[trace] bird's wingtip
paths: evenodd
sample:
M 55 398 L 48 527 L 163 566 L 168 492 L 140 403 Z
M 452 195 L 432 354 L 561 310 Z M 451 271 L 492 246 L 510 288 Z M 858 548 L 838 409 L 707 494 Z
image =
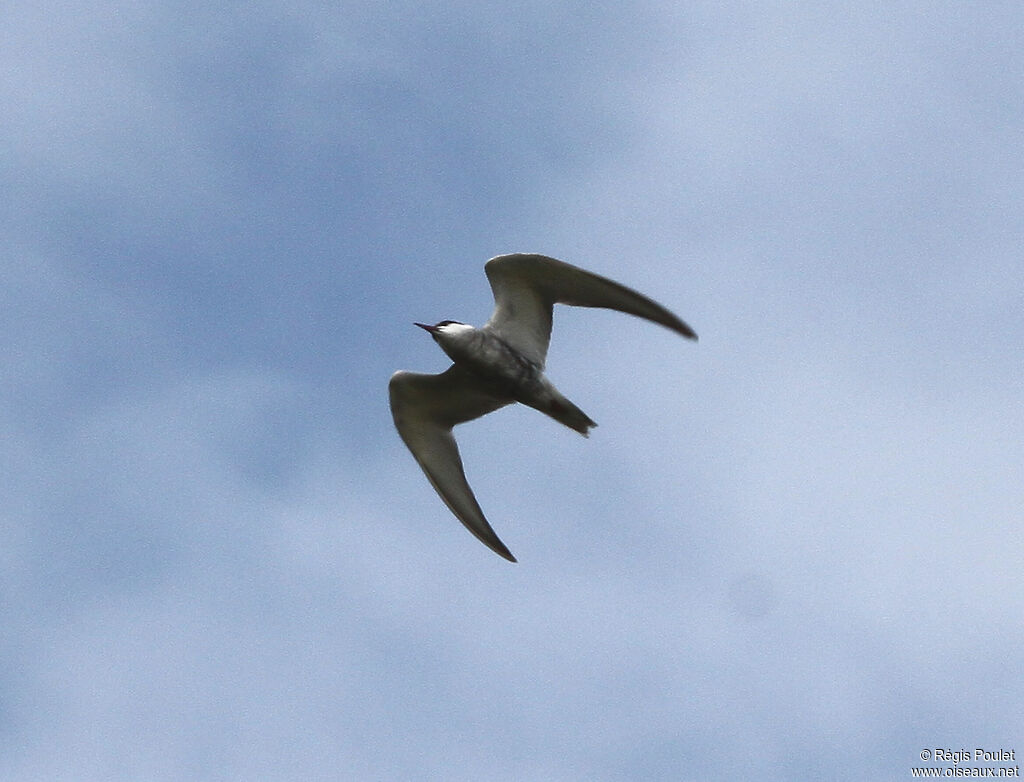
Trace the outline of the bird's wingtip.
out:
M 698 341 L 698 335 L 688 324 L 680 320 L 672 326 L 672 329 L 684 337 L 694 341 Z
M 505 545 L 496 537 L 492 540 L 484 540 L 481 538 L 482 542 L 495 553 L 510 562 L 517 563 L 517 559 Z

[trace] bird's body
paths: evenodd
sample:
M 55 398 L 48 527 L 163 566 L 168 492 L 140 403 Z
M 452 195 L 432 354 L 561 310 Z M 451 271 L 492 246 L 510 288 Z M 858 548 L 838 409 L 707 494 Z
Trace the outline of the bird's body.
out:
M 390 404 L 397 430 L 442 499 L 467 528 L 493 550 L 510 561 L 516 561 L 488 524 L 466 480 L 451 428 L 517 401 L 534 408 L 586 436 L 595 423 L 552 384 L 544 373 L 554 303 L 615 309 L 657 322 L 693 340 L 697 335 L 681 320 L 657 303 L 615 282 L 546 256 L 517 254 L 493 258 L 484 266 L 497 303 L 491 319 L 480 329 L 454 321 L 442 321 L 434 326 L 415 324 L 428 331 L 454 364 L 438 376 L 401 371 L 394 374 L 389 384 Z
M 483 377 L 492 379 L 508 387 L 513 396 L 517 396 L 516 391 L 534 384 L 543 374 L 542 367 L 527 358 L 487 328 L 477 328 L 464 324 L 452 322 L 435 326 L 421 326 L 430 332 L 444 352 L 456 363 Z
M 519 402 L 548 415 L 586 436 L 590 427 L 597 426 L 594 422 L 559 392 L 545 375 L 541 365 L 529 359 L 499 336 L 487 325 L 479 329 L 465 324 L 450 322 L 434 326 L 418 325 L 430 332 L 445 353 L 459 366 L 469 371 L 492 389 L 495 395 L 511 402 Z

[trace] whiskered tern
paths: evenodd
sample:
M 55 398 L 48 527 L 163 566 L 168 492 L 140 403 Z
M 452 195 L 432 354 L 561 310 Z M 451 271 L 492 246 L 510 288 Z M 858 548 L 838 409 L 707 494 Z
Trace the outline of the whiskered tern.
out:
M 452 428 L 518 401 L 585 435 L 597 424 L 557 390 L 543 373 L 550 337 L 554 303 L 613 309 L 658 323 L 694 341 L 698 337 L 687 324 L 656 302 L 616 282 L 558 260 L 533 253 L 497 256 L 486 263 L 485 270 L 496 304 L 490 320 L 481 328 L 446 319 L 434 325 L 414 324 L 426 330 L 454 363 L 441 374 L 425 374 L 397 371 L 389 381 L 390 406 L 397 431 L 450 511 L 482 542 L 508 561 L 517 561 L 488 523 L 467 481 Z

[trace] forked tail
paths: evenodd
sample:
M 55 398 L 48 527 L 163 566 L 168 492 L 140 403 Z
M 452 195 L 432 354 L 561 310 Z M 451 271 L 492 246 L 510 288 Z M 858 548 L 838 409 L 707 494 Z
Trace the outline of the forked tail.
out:
M 566 397 L 555 391 L 548 400 L 546 407 L 540 410 L 563 424 L 585 436 L 589 436 L 589 429 L 598 425 Z

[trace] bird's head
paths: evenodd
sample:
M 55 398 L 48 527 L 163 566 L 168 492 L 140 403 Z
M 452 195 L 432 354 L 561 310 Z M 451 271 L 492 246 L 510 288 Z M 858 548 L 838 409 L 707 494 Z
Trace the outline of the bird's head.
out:
M 441 337 L 452 337 L 463 333 L 473 331 L 473 327 L 453 320 L 443 320 L 434 325 L 430 325 L 419 323 L 413 324 L 427 331 L 436 341 Z

